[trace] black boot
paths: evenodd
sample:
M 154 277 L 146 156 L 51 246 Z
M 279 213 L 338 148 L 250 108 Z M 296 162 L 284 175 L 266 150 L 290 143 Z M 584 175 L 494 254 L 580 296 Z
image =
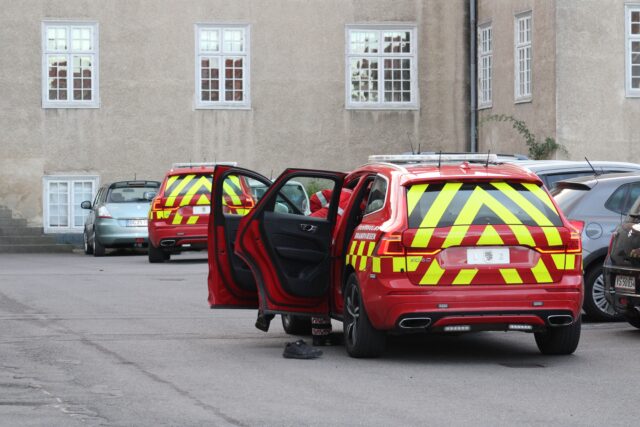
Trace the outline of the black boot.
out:
M 266 315 L 259 313 L 257 319 L 255 323 L 255 327 L 262 331 L 267 332 L 269 328 L 271 320 L 276 316 L 272 314 L 266 314 Z

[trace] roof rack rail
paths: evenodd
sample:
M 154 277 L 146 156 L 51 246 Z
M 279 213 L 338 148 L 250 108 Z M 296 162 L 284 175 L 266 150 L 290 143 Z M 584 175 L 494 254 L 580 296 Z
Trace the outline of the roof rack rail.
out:
M 482 154 L 478 153 L 470 154 L 451 153 L 447 154 L 411 154 L 389 155 L 371 155 L 368 159 L 370 163 L 377 163 L 381 162 L 397 164 L 424 163 L 453 162 L 466 162 L 498 163 L 498 156 L 495 154 Z
M 237 162 L 180 162 L 172 164 L 172 169 L 184 168 L 205 167 L 213 167 L 217 165 L 232 166 L 237 166 Z

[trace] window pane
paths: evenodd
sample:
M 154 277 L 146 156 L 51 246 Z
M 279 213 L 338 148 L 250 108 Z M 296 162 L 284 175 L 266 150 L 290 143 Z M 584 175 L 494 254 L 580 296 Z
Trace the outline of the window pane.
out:
M 66 99 L 67 77 L 67 60 L 65 56 L 48 56 L 48 94 L 49 100 L 59 100 Z
M 378 53 L 379 39 L 377 31 L 350 31 L 350 52 L 358 54 L 374 53 Z
M 243 85 L 243 81 L 242 77 L 243 73 L 243 58 L 225 58 L 225 101 L 243 101 L 244 97 Z
M 49 193 L 49 225 L 52 227 L 68 227 L 68 208 L 69 186 L 67 182 L 51 182 L 48 187 Z
M 85 56 L 73 55 L 73 100 L 91 100 L 92 78 L 92 64 L 93 56 Z
M 201 79 L 200 83 L 201 93 L 201 101 L 218 101 L 217 96 L 215 100 L 211 95 L 211 90 L 219 88 L 219 57 L 203 57 L 200 62 L 201 64 Z
M 378 102 L 378 62 L 377 58 L 359 58 L 357 59 L 352 59 L 350 64 L 351 84 L 351 98 L 353 102 Z
M 92 44 L 91 29 L 84 27 L 76 27 L 71 29 L 71 42 L 72 50 L 77 51 L 85 51 L 92 50 Z
M 218 52 L 220 48 L 219 41 L 219 30 L 215 29 L 200 29 L 200 52 Z
M 383 32 L 383 51 L 386 53 L 406 53 L 410 52 L 410 32 L 406 31 L 397 31 L 393 32 Z
M 65 28 L 49 27 L 47 30 L 47 49 L 54 51 L 67 51 L 67 33 Z
M 244 29 L 224 29 L 224 50 L 227 52 L 244 52 Z
M 406 102 L 402 92 L 410 87 L 411 61 L 407 59 L 399 60 L 398 58 L 393 60 L 385 60 L 385 101 L 400 102 Z M 387 85 L 387 83 L 392 83 L 391 85 Z

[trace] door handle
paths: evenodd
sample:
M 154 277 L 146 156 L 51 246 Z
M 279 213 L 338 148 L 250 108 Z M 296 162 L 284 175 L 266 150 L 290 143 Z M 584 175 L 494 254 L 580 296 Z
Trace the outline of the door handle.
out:
M 313 233 L 317 230 L 317 226 L 309 224 L 300 224 L 300 229 L 303 231 Z

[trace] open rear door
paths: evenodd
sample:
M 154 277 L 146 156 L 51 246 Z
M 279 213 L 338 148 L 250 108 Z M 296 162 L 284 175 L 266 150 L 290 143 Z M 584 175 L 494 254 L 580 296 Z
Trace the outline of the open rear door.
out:
M 260 304 L 264 313 L 328 314 L 328 292 L 330 284 L 331 252 L 333 232 L 343 180 L 346 173 L 296 169 L 288 169 L 275 181 L 262 197 L 255 208 L 241 221 L 235 251 L 250 267 L 254 275 L 260 296 Z M 303 201 L 308 195 L 311 209 L 305 209 Z M 307 194 L 297 194 L 293 189 L 303 187 Z
M 209 296 L 208 298 L 211 308 L 258 308 L 258 295 L 255 281 L 252 273 L 247 264 L 234 253 L 234 247 L 240 222 L 246 216 L 251 214 L 259 199 L 267 190 L 271 184 L 270 180 L 256 173 L 245 169 L 226 166 L 218 166 L 214 169 L 211 203 L 211 214 L 209 218 L 208 249 L 209 274 L 208 279 Z

